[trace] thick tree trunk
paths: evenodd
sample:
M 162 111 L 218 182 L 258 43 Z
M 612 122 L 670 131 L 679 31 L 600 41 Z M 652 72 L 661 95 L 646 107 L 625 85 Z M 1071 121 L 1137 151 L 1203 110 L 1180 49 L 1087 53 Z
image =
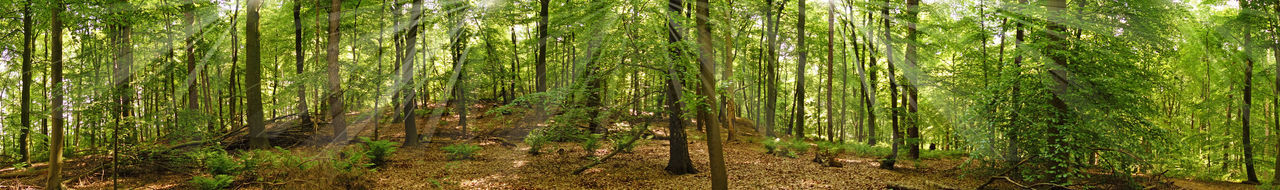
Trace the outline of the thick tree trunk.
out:
M 699 77 L 701 81 L 701 94 L 707 97 L 707 102 L 711 103 L 713 107 L 718 107 L 718 98 L 715 92 L 715 68 L 714 51 L 709 23 L 709 5 L 708 0 L 697 0 L 695 7 L 699 48 Z M 720 136 L 720 123 L 715 119 L 707 119 L 707 125 L 708 149 L 711 172 L 712 189 L 719 190 L 728 189 L 727 183 L 727 179 L 722 141 Z M 718 114 L 714 112 L 709 112 L 705 109 L 699 110 L 699 114 L 704 116 L 700 118 L 719 118 Z
M 670 61 L 665 79 L 666 87 L 665 95 L 666 97 L 666 109 L 668 113 L 668 130 L 670 134 L 669 142 L 670 146 L 668 163 L 664 170 L 674 175 L 691 174 L 698 172 L 691 161 L 688 148 L 685 131 L 685 121 L 683 118 L 684 110 L 683 112 L 684 105 L 681 99 L 683 92 L 683 76 L 680 69 L 681 65 L 680 57 L 684 55 L 678 43 L 682 41 L 681 28 L 678 23 L 674 18 L 678 16 L 683 8 L 684 3 L 680 0 L 669 0 L 668 6 L 667 37 L 668 37 L 669 61 Z
M 64 124 L 63 115 L 63 91 L 62 83 L 63 79 L 62 70 L 63 65 L 62 54 L 63 47 L 62 38 L 63 33 L 61 15 L 62 12 L 65 7 L 62 0 L 54 0 L 51 9 L 51 29 L 50 40 L 51 54 L 50 58 L 51 63 L 50 80 L 50 85 L 52 89 L 49 90 L 51 95 L 50 106 L 51 111 L 50 116 L 51 127 L 49 145 L 49 165 L 47 182 L 45 188 L 48 189 L 62 189 L 61 182 L 63 139 L 63 135 L 62 128 Z
M 1275 78 L 1273 90 L 1273 112 L 1274 119 L 1273 120 L 1273 127 L 1280 133 L 1280 43 L 1273 43 L 1272 46 L 1273 52 L 1273 56 L 1277 61 L 1277 72 L 1275 72 Z M 1271 23 L 1272 35 L 1273 40 L 1280 42 L 1280 31 L 1276 25 L 1280 25 L 1280 20 L 1276 20 L 1275 22 Z M 1280 175 L 1274 175 L 1273 180 L 1271 183 L 1273 186 L 1280 185 Z M 1280 174 L 1280 162 L 1274 162 L 1275 164 L 1273 168 L 1276 174 Z M 1273 14 L 1280 14 L 1280 4 L 1273 4 L 1274 10 Z M 1276 158 L 1280 158 L 1280 143 L 1276 144 L 1277 149 L 1276 154 Z M 1280 136 L 1276 137 L 1280 138 Z
M 263 115 L 261 79 L 262 74 L 261 57 L 261 47 L 259 27 L 261 0 L 248 0 L 248 17 L 246 21 L 246 68 L 244 85 L 246 86 L 246 97 L 247 101 L 246 108 L 250 140 L 249 145 L 256 149 L 269 148 L 269 143 L 265 131 L 264 115 Z
M 539 0 L 540 7 L 539 14 L 540 21 L 538 23 L 538 44 L 535 69 L 536 73 L 536 86 L 537 92 L 544 92 L 547 90 L 546 61 L 546 50 L 549 15 L 549 4 L 550 0 Z
M 328 92 L 327 96 L 329 104 L 330 127 L 332 127 L 335 143 L 341 144 L 346 142 L 337 142 L 345 139 L 346 135 L 345 105 L 342 98 L 344 95 L 341 85 L 339 55 L 341 37 L 340 24 L 342 12 L 341 11 L 341 4 L 342 0 L 331 0 L 328 18 L 328 34 L 326 55 L 328 83 L 327 88 Z
M 129 21 L 125 21 L 112 26 L 116 29 L 114 38 L 112 38 L 115 45 L 115 62 L 113 70 L 113 84 L 115 87 L 115 94 L 117 110 L 113 115 L 115 120 L 112 129 L 112 161 L 111 165 L 113 173 L 112 180 L 115 187 L 116 177 L 114 173 L 117 169 L 119 153 L 119 146 L 118 139 L 119 129 L 123 126 L 129 126 L 128 122 L 125 118 L 130 117 L 131 103 L 133 93 L 130 85 L 132 72 L 133 52 L 131 38 L 131 27 Z M 130 8 L 127 0 L 122 0 L 117 2 L 121 10 L 126 10 Z M 124 17 L 118 14 L 116 16 Z
M 834 116 L 834 108 L 832 104 L 834 103 L 832 93 L 834 90 L 833 86 L 834 66 L 834 36 L 835 26 L 834 22 L 835 14 L 834 9 L 835 5 L 835 1 L 828 1 L 828 27 L 827 36 L 828 40 L 827 47 L 827 65 L 826 89 L 827 129 L 827 140 L 834 142 L 835 133 L 834 132 L 835 125 L 833 120 Z
M 197 86 L 197 77 L 195 49 L 195 35 L 197 28 L 195 21 L 194 9 L 194 5 L 186 5 L 187 10 L 184 14 L 184 22 L 186 26 L 185 51 L 187 65 L 186 69 L 188 78 L 185 81 L 187 89 L 186 100 L 186 112 L 195 112 L 199 110 L 199 96 Z
M 401 105 L 404 117 L 403 125 L 406 135 L 404 146 L 412 147 L 420 145 L 416 123 L 413 114 L 416 104 L 414 97 L 415 95 L 413 77 L 413 67 L 414 53 L 403 53 L 404 58 L 401 59 L 402 62 L 400 67 L 401 73 L 401 81 L 397 83 L 401 84 L 399 92 L 401 95 L 403 105 Z M 420 22 L 423 0 L 414 0 L 410 13 L 411 17 L 410 21 L 412 25 L 410 29 L 405 33 L 406 38 L 405 42 L 406 52 L 413 52 L 416 44 L 414 42 L 417 36 L 417 32 L 420 28 Z

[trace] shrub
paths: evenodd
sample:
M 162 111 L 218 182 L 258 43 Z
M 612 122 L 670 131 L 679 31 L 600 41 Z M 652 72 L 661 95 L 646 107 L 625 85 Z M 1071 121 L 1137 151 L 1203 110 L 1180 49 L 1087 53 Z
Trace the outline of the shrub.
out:
M 766 154 L 776 154 L 779 150 L 780 152 L 779 148 L 781 145 L 781 140 L 777 138 L 772 138 L 774 139 L 767 139 L 762 141 L 761 143 L 765 148 L 767 150 Z
M 601 136 L 600 134 L 585 134 L 580 137 L 582 141 L 580 144 L 584 150 L 588 152 L 587 155 L 589 156 L 593 155 L 594 151 L 600 147 L 600 143 L 599 143 Z
M 361 137 L 361 139 L 364 143 L 366 156 L 369 158 L 371 163 L 376 167 L 385 165 L 390 155 L 395 152 L 397 148 L 395 147 L 396 143 L 384 140 L 373 141 L 365 137 Z
M 233 158 L 224 151 L 217 148 L 216 150 L 195 152 L 190 155 L 195 160 L 199 162 L 210 174 L 219 175 L 235 175 L 243 166 L 242 164 Z
M 638 138 L 628 133 L 620 133 L 622 134 L 615 135 L 610 137 L 612 143 L 615 151 L 632 152 L 636 144 L 639 144 L 641 139 L 635 139 L 636 142 L 629 144 L 626 143 L 634 138 Z
M 546 144 L 549 140 L 549 139 L 543 130 L 533 130 L 525 137 L 524 142 L 530 146 L 529 154 L 536 155 L 540 154 L 540 150 L 544 144 Z
M 441 148 L 448 153 L 448 159 L 453 160 L 472 159 L 475 152 L 483 149 L 479 146 L 465 143 L 458 143 Z
M 784 156 L 793 158 L 797 158 L 801 154 L 803 154 L 808 151 L 809 144 L 801 140 L 783 140 L 779 138 L 774 138 L 776 139 L 771 139 L 761 142 L 765 147 L 768 151 L 767 154 L 771 154 L 779 156 Z
M 229 187 L 234 180 L 234 177 L 229 175 L 216 175 L 212 178 L 201 176 L 195 176 L 190 182 L 199 189 L 204 190 L 216 190 L 225 189 Z

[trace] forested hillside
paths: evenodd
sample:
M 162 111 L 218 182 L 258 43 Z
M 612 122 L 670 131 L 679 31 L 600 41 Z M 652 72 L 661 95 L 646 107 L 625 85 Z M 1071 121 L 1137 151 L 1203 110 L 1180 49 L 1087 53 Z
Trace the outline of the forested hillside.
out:
M 834 189 L 1276 189 L 1280 177 L 1280 1 L 1261 0 L 583 0 L 0 0 L 0 123 L 0 189 Z

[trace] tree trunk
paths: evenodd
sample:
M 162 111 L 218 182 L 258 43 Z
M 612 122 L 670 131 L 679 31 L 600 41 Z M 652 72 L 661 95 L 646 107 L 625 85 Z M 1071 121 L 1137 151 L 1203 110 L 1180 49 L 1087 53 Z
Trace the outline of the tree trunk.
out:
M 133 59 L 131 37 L 131 27 L 128 21 L 124 21 L 114 25 L 115 30 L 113 39 L 116 51 L 113 72 L 113 84 L 115 87 L 115 93 L 117 112 L 113 114 L 115 120 L 112 130 L 112 161 L 111 165 L 113 173 L 113 186 L 116 186 L 116 176 L 114 173 L 117 169 L 119 150 L 118 135 L 121 126 L 131 125 L 125 118 L 130 117 L 131 101 L 133 93 L 130 86 Z M 127 0 L 122 0 L 117 2 L 120 10 L 126 10 L 130 8 Z M 120 14 L 115 15 L 125 20 L 129 20 Z
M 62 189 L 61 183 L 62 179 L 61 174 L 62 169 L 63 135 L 62 128 L 64 124 L 63 115 L 63 91 L 62 83 L 63 79 L 62 70 L 63 65 L 62 54 L 63 45 L 62 40 L 62 28 L 61 13 L 65 7 L 62 0 L 54 0 L 51 9 L 51 32 L 50 36 L 51 58 L 50 85 L 52 89 L 49 90 L 51 95 L 50 106 L 51 111 L 50 116 L 51 127 L 49 145 L 49 165 L 47 182 L 45 188 L 48 189 Z
M 833 98 L 832 93 L 834 90 L 833 86 L 834 66 L 834 35 L 835 27 L 834 22 L 835 14 L 834 9 L 835 5 L 835 1 L 828 1 L 828 27 L 827 36 L 828 40 L 827 47 L 827 61 L 826 98 L 826 105 L 827 113 L 826 111 L 827 121 L 827 140 L 834 142 L 835 139 L 833 115 L 834 111 L 833 104 Z
M 876 83 L 876 72 L 874 68 L 877 61 L 874 56 L 869 56 L 867 62 L 863 63 L 859 60 L 858 70 L 860 77 L 860 83 L 862 83 L 862 95 L 865 106 L 867 128 L 866 131 L 866 139 L 867 144 L 873 146 L 877 144 L 877 140 L 876 131 L 877 131 L 875 110 L 876 102 Z M 872 55 L 874 51 L 872 48 L 873 35 L 869 33 L 864 38 L 864 45 L 868 48 L 861 50 L 868 55 Z M 868 10 L 866 22 L 870 22 L 871 18 L 871 14 Z M 870 65 L 870 70 L 868 70 L 868 65 Z
M 415 94 L 413 80 L 413 62 L 414 58 L 413 53 L 404 53 L 400 68 L 401 72 L 401 81 L 397 82 L 401 85 L 399 92 L 401 94 L 404 119 L 403 124 L 406 135 L 404 146 L 411 147 L 420 145 L 419 138 L 413 114 L 416 103 L 413 98 Z M 412 25 L 410 29 L 405 33 L 406 38 L 405 42 L 406 52 L 412 52 L 416 44 L 414 42 L 417 36 L 417 32 L 420 28 L 420 21 L 422 9 L 423 0 L 414 0 L 410 13 L 411 17 L 410 21 Z
M 32 71 L 33 58 L 32 54 L 34 47 L 34 35 L 37 31 L 34 30 L 33 26 L 31 7 L 31 1 L 26 1 L 22 10 L 23 38 L 22 66 L 21 81 L 22 79 L 20 104 L 21 106 L 20 133 L 18 138 L 20 159 L 19 162 L 26 163 L 31 163 L 30 136 L 32 126 L 31 117 L 31 95 Z
M 328 94 L 325 96 L 328 98 L 329 108 L 328 112 L 331 120 L 330 126 L 332 127 L 335 143 L 344 144 L 341 141 L 346 139 L 346 133 L 345 106 L 343 100 L 344 93 L 341 86 L 339 55 L 341 36 L 340 26 L 341 16 L 341 0 L 331 0 L 328 18 L 328 34 L 326 55 L 328 83 Z
M 549 4 L 550 0 L 539 0 L 540 7 L 539 14 L 540 22 L 538 22 L 538 45 L 536 57 L 536 64 L 535 68 L 536 72 L 536 86 L 537 92 L 544 92 L 547 90 L 546 61 L 546 50 L 549 14 Z
M 1273 43 L 1272 46 L 1273 52 L 1273 56 L 1277 61 L 1277 67 L 1273 90 L 1273 102 L 1273 116 L 1277 119 L 1273 119 L 1273 127 L 1280 133 L 1280 43 Z M 1280 41 L 1280 30 L 1277 30 L 1280 20 L 1276 20 L 1278 21 L 1271 23 L 1272 38 L 1276 41 Z M 1271 183 L 1273 186 L 1280 185 L 1280 175 L 1274 175 L 1273 180 Z M 1273 168 L 1276 174 L 1280 174 L 1280 162 L 1275 162 Z M 1280 14 L 1280 4 L 1273 4 L 1274 10 L 1273 14 Z M 1277 144 L 1276 158 L 1280 158 L 1280 143 Z M 1280 138 L 1279 134 L 1276 138 Z
M 292 9 L 294 29 L 294 42 L 295 62 L 296 72 L 298 79 L 294 82 L 298 84 L 298 102 L 297 109 L 301 123 L 310 123 L 311 121 L 310 115 L 308 110 L 305 80 L 301 78 L 304 74 L 305 53 L 303 49 L 303 42 L 301 16 L 300 10 L 301 4 L 300 0 L 294 0 Z
M 185 5 L 187 10 L 184 14 L 184 22 L 186 26 L 185 46 L 185 51 L 187 66 L 187 78 L 185 82 L 187 88 L 186 107 L 186 111 L 189 113 L 193 113 L 199 110 L 199 96 L 197 88 L 197 82 L 196 58 L 194 54 L 195 50 L 195 36 L 197 28 L 194 17 L 195 11 L 194 5 Z
M 881 162 L 880 168 L 885 169 L 893 169 L 896 162 L 897 156 L 902 139 L 899 132 L 898 87 L 896 80 L 895 67 L 893 57 L 892 37 L 891 33 L 889 11 L 890 13 L 890 0 L 885 0 L 881 12 L 884 30 L 883 37 L 883 42 L 885 47 L 886 57 L 888 64 L 888 73 L 890 97 L 891 141 L 891 154 Z
M 250 140 L 250 146 L 256 149 L 262 149 L 270 147 L 265 131 L 265 126 L 263 113 L 261 79 L 262 75 L 261 56 L 261 47 L 259 27 L 261 0 L 248 0 L 248 17 L 246 21 L 246 76 L 244 83 L 246 86 L 246 95 L 247 101 L 246 108 Z
M 907 133 L 908 158 L 912 159 L 919 159 L 920 151 L 920 134 L 918 126 L 917 105 L 917 93 L 916 86 L 918 82 L 911 79 L 905 76 L 907 74 L 904 68 L 904 75 L 906 85 L 904 89 L 908 94 L 907 103 L 908 111 L 907 118 L 908 124 L 906 133 Z M 908 43 L 906 43 L 906 52 L 905 56 L 908 69 L 918 70 L 918 61 L 917 52 L 915 44 L 918 37 L 916 26 L 918 21 L 919 5 L 919 0 L 906 0 L 907 4 L 907 21 Z
M 1256 174 L 1254 165 L 1250 131 L 1251 108 L 1253 64 L 1253 60 L 1251 54 L 1252 49 L 1250 28 L 1249 24 L 1246 24 L 1240 29 L 1244 35 L 1243 49 L 1245 57 L 1245 72 L 1244 79 L 1242 112 L 1241 116 L 1242 120 L 1242 133 L 1243 147 L 1247 179 L 1244 183 L 1257 184 L 1259 181 Z M 1241 10 L 1240 17 L 1245 23 L 1249 23 L 1251 16 L 1243 12 L 1250 11 L 1250 0 L 1242 0 L 1239 4 Z M 1064 0 L 1055 0 L 1055 2 Z
M 764 107 L 764 124 L 766 127 L 766 136 L 770 137 L 774 137 L 776 122 L 778 88 L 777 79 L 777 72 L 778 68 L 777 57 L 777 21 L 780 17 L 782 9 L 780 7 L 778 15 L 772 15 L 773 11 L 772 6 L 774 0 L 766 0 L 766 15 L 768 32 L 767 37 L 766 67 L 765 82 L 767 96 Z
M 683 118 L 684 110 L 683 112 L 684 104 L 680 101 L 683 94 L 683 79 L 681 71 L 681 58 L 684 54 L 678 43 L 682 41 L 681 28 L 678 23 L 674 18 L 678 16 L 683 8 L 684 3 L 680 0 L 669 0 L 668 7 L 668 17 L 667 26 L 668 48 L 670 53 L 667 74 L 665 81 L 666 85 L 666 109 L 668 113 L 668 130 L 670 134 L 669 142 L 670 146 L 669 153 L 670 157 L 665 170 L 673 175 L 692 174 L 698 172 L 691 161 L 688 148 L 685 131 L 685 123 Z
M 701 81 L 702 90 L 702 94 L 708 98 L 707 102 L 711 103 L 713 107 L 718 107 L 718 98 L 715 93 L 715 72 L 713 68 L 716 64 L 714 58 L 714 51 L 709 23 L 709 5 L 708 0 L 697 0 L 695 8 L 697 26 L 699 49 L 699 77 Z M 711 172 L 712 189 L 719 190 L 728 189 L 727 184 L 727 178 L 720 132 L 720 123 L 715 119 L 708 119 L 707 126 L 708 149 Z M 715 112 L 709 112 L 704 109 L 699 111 L 699 115 L 705 115 L 701 118 L 719 118 Z
M 798 13 L 799 17 L 797 23 L 797 35 L 796 39 L 797 43 L 798 61 L 796 78 L 795 99 L 795 115 L 792 116 L 794 123 L 794 135 L 799 139 L 804 139 L 805 123 L 805 111 L 804 107 L 805 93 L 805 74 L 807 58 L 807 50 L 805 32 L 805 22 L 806 18 L 805 13 L 805 0 L 798 0 Z

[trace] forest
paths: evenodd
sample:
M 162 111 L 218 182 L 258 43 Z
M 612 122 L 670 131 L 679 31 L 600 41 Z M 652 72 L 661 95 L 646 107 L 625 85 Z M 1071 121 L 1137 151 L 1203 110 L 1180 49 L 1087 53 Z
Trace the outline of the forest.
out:
M 1280 0 L 1255 0 L 581 0 L 0 0 L 0 123 L 0 189 L 1280 189 Z

